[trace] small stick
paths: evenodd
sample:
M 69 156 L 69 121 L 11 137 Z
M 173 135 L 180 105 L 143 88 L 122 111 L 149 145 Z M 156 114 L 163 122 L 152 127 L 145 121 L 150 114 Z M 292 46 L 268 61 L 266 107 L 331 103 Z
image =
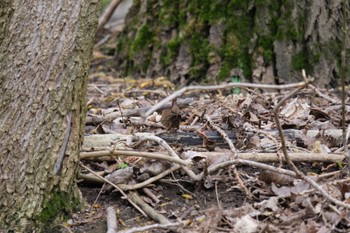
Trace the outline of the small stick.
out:
M 169 155 L 175 158 L 181 159 L 180 158 L 174 150 L 170 147 L 166 141 L 159 137 L 155 136 L 134 136 L 134 138 L 133 139 L 138 141 L 138 143 L 144 141 L 154 141 L 156 142 L 168 151 Z M 181 164 L 181 167 L 187 174 L 192 179 L 196 181 L 202 180 L 203 176 L 199 176 L 194 173 L 189 167 L 183 166 Z
M 218 132 L 220 133 L 220 134 L 228 144 L 232 153 L 233 153 L 234 158 L 237 158 L 237 152 L 234 145 L 227 135 L 224 130 L 223 130 L 212 122 L 211 118 L 207 115 L 205 117 L 208 122 L 211 126 L 213 128 Z
M 141 207 L 143 211 L 147 213 L 147 216 L 151 218 L 159 223 L 163 224 L 167 224 L 171 223 L 165 216 L 159 213 L 152 208 L 152 207 L 142 200 L 136 192 L 130 192 L 130 198 Z
M 121 188 L 124 190 L 134 190 L 145 187 L 154 182 L 164 177 L 180 168 L 180 165 L 175 165 L 167 170 L 143 182 L 137 184 L 127 185 L 123 184 L 119 184 L 120 188 Z
M 217 186 L 218 182 L 216 180 L 215 185 L 215 191 L 217 203 L 219 209 L 223 209 L 222 208 L 221 202 L 219 198 L 219 194 Z
M 212 122 L 212 121 L 208 115 L 206 115 L 206 119 L 211 126 L 212 127 L 217 131 L 220 133 L 220 134 L 228 144 L 233 155 L 233 158 L 236 159 L 238 155 L 236 149 L 234 145 L 227 135 L 224 130 L 223 130 Z M 248 198 L 251 198 L 252 196 L 252 195 L 248 189 L 244 184 L 238 173 L 237 169 L 234 165 L 233 170 L 234 174 L 240 186 L 245 192 Z
M 246 194 L 248 199 L 252 199 L 253 195 L 252 194 L 246 186 L 243 181 L 239 175 L 238 171 L 237 170 L 236 166 L 235 165 L 233 171 L 236 179 L 237 179 L 239 186 L 243 189 Z
M 145 194 L 153 200 L 156 204 L 160 202 L 159 198 L 148 188 L 146 188 L 146 187 L 142 189 Z
M 107 183 L 111 185 L 119 191 L 129 202 L 131 204 L 144 216 L 147 217 L 147 216 L 142 210 L 142 209 L 135 204 L 126 194 L 119 186 L 115 184 L 110 181 L 99 175 L 95 172 L 86 166 L 84 165 L 80 162 L 79 165 L 93 174 L 99 178 L 103 180 Z
M 140 227 L 136 227 L 128 230 L 122 231 L 117 232 L 120 233 L 128 233 L 145 232 L 150 230 L 159 229 L 164 229 L 169 230 L 169 228 L 183 226 L 183 225 L 187 225 L 192 221 L 187 220 L 186 221 L 180 222 L 171 223 L 167 224 L 154 224 Z
M 319 185 L 312 179 L 309 177 L 303 174 L 296 166 L 290 158 L 287 151 L 286 147 L 286 143 L 282 128 L 279 119 L 279 109 L 285 101 L 302 89 L 307 85 L 309 81 L 307 80 L 306 75 L 304 69 L 303 71 L 303 78 L 306 80 L 303 85 L 299 87 L 286 96 L 275 106 L 274 111 L 274 115 L 276 126 L 278 130 L 280 137 L 282 146 L 282 150 L 285 158 L 289 166 L 295 173 L 297 177 L 307 182 L 323 195 L 326 199 L 335 204 L 341 206 L 345 208 L 350 209 L 350 205 L 338 200 L 335 198 L 331 196 Z
M 340 100 L 338 99 L 333 99 L 329 96 L 323 93 L 317 88 L 314 85 L 310 84 L 309 85 L 309 86 L 312 90 L 316 92 L 317 95 L 330 102 L 334 104 L 339 104 L 340 102 Z
M 107 233 L 117 233 L 118 229 L 117 225 L 116 212 L 112 206 L 108 206 L 106 210 L 107 218 Z
M 121 0 L 112 0 L 108 6 L 103 13 L 99 20 L 99 23 L 97 28 L 97 32 L 98 32 L 103 29 L 103 28 L 107 23 L 120 3 L 123 1 Z

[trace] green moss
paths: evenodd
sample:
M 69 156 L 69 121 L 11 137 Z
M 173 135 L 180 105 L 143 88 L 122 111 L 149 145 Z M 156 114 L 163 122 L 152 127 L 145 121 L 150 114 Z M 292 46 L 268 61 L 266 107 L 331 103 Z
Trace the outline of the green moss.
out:
M 210 13 L 208 17 L 208 21 L 211 22 L 219 21 L 225 19 L 227 13 L 226 12 L 226 8 L 227 4 L 226 1 L 209 1 L 211 2 L 210 9 Z
M 198 19 L 204 23 L 206 23 L 210 21 L 211 15 L 210 9 L 211 1 L 209 0 L 201 0 L 201 1 L 198 7 L 199 7 L 199 10 Z
M 217 78 L 218 81 L 221 81 L 227 78 L 228 76 L 229 78 L 230 71 L 232 67 L 228 66 L 230 65 L 226 63 L 222 65 L 218 75 Z
M 276 26 L 277 26 L 277 30 L 275 38 L 278 40 L 292 40 L 299 41 L 303 40 L 303 36 L 304 34 L 306 17 L 304 12 L 300 11 L 298 16 L 296 18 L 296 23 L 293 19 L 292 11 L 294 8 L 293 2 L 291 1 L 281 1 L 280 13 L 280 17 L 278 18 Z
M 143 49 L 148 45 L 152 43 L 154 35 L 152 31 L 149 28 L 147 24 L 145 25 L 144 25 L 139 29 L 135 39 L 132 44 L 131 49 L 132 47 L 132 52 L 135 53 Z
M 273 37 L 271 36 L 260 36 L 258 40 L 258 52 L 263 55 L 263 56 L 265 60 L 268 64 L 272 62 L 273 52 Z
M 178 53 L 178 51 L 182 41 L 179 37 L 177 37 L 169 41 L 168 42 L 166 52 L 164 55 L 164 56 L 161 57 L 162 59 L 163 64 L 169 65 L 174 59 Z
M 208 56 L 211 49 L 211 46 L 206 36 L 202 35 L 198 32 L 195 32 L 192 37 L 190 41 L 190 50 L 193 56 L 192 71 L 191 70 L 192 75 L 198 76 L 195 74 L 198 74 L 203 72 L 197 72 L 197 70 L 202 68 L 202 69 L 208 65 Z
M 227 7 L 229 9 L 242 10 L 246 10 L 248 6 L 249 2 L 249 1 L 236 0 L 232 0 L 232 2 L 231 0 Z
M 160 10 L 159 15 L 159 19 L 160 25 L 174 27 L 176 27 L 179 21 L 179 14 L 178 1 L 167 0 L 163 0 L 162 4 L 163 4 Z
M 292 57 L 292 65 L 293 69 L 297 70 L 301 70 L 303 69 L 308 70 L 310 69 L 310 65 L 309 63 L 307 54 L 305 50 L 303 50 L 293 56 Z
M 312 54 L 312 63 L 314 64 L 319 62 L 320 61 L 321 53 L 317 52 L 316 52 Z
M 51 223 L 59 217 L 63 216 L 79 208 L 81 203 L 80 200 L 72 198 L 71 194 L 69 193 L 62 192 L 58 191 L 58 192 L 53 193 L 51 197 L 44 205 L 44 207 L 40 214 L 36 217 L 40 222 L 45 223 Z

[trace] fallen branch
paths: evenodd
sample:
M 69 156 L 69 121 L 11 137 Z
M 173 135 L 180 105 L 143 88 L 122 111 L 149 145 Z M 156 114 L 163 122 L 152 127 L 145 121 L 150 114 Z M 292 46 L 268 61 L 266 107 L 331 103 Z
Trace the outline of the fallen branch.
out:
M 298 153 L 289 153 L 290 159 L 295 162 L 314 162 L 318 161 L 319 162 L 338 162 L 344 160 L 344 155 L 340 154 L 335 154 L 313 153 L 309 153 L 302 152 Z M 237 153 L 237 158 L 240 159 L 249 160 L 259 162 L 278 162 L 279 160 L 276 153 L 258 153 L 253 152 L 249 153 Z M 227 152 L 205 152 L 187 151 L 182 154 L 182 158 L 197 157 L 205 157 L 207 158 L 217 156 L 224 156 Z M 285 157 L 281 159 L 285 161 Z
M 164 160 L 176 163 L 185 166 L 191 166 L 192 162 L 190 161 L 186 161 L 177 157 L 174 157 L 159 153 L 142 152 L 136 151 L 130 151 L 114 150 L 112 151 L 108 150 L 104 150 L 102 151 L 82 152 L 80 154 L 80 159 L 83 160 L 89 160 L 98 158 L 103 157 L 109 157 L 113 159 L 115 159 L 115 157 L 124 156 L 133 156 L 149 158 L 155 159 Z
M 312 139 L 317 139 L 318 136 L 327 137 L 332 140 L 341 142 L 342 134 L 342 130 L 338 129 L 316 130 L 308 130 L 306 133 L 301 130 L 291 129 L 285 129 L 283 132 L 288 141 L 294 141 L 302 147 L 306 147 L 305 137 Z M 203 145 L 203 138 L 199 136 L 196 132 L 189 132 L 180 131 L 176 132 L 164 132 L 156 135 L 165 140 L 169 144 L 180 144 L 184 146 L 199 146 Z M 83 148 L 94 148 L 101 147 L 109 147 L 116 141 L 125 141 L 132 136 L 128 135 L 115 133 L 113 134 L 104 134 L 88 135 L 84 137 Z M 276 130 L 267 131 L 261 130 L 256 130 L 252 128 L 245 132 L 244 136 L 248 138 L 254 135 L 258 135 L 261 139 L 264 136 L 270 138 L 273 142 L 278 144 L 273 137 L 278 137 L 278 131 Z M 206 130 L 205 134 L 209 140 L 214 142 L 216 146 L 222 148 L 229 148 L 225 140 L 223 140 L 220 134 L 212 130 Z M 231 130 L 225 132 L 234 144 L 237 140 L 235 132 Z M 146 135 L 155 135 L 148 133 L 136 133 L 135 135 L 141 136 Z M 180 129 L 184 129 L 185 127 L 181 125 Z M 122 148 L 118 148 L 116 149 L 125 150 Z M 340 143 L 336 145 L 340 145 Z

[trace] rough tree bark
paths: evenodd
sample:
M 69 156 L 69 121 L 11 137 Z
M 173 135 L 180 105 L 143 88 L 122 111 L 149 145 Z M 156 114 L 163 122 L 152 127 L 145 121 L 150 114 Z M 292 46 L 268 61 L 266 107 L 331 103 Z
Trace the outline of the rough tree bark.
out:
M 268 83 L 279 82 L 292 82 L 301 80 L 301 69 L 306 69 L 308 73 L 314 76 L 318 85 L 323 86 L 334 86 L 338 84 L 342 35 L 342 0 L 329 1 L 325 0 L 308 0 L 304 1 L 292 0 L 287 1 L 265 0 L 248 0 L 244 1 L 228 0 L 181 0 L 177 1 L 167 0 L 135 0 L 126 19 L 126 24 L 116 47 L 116 62 L 121 76 L 151 77 L 164 75 L 182 83 L 197 79 L 213 81 L 222 80 L 238 75 L 251 81 Z M 347 41 L 349 41 L 350 33 L 347 34 Z M 350 50 L 350 42 L 346 48 Z M 350 4 L 347 0 L 347 10 Z
M 78 156 L 85 116 L 85 108 L 86 80 L 99 9 L 99 0 L 89 0 L 22 1 L 5 0 L 0 3 L 0 210 L 0 231 L 26 232 L 39 231 L 58 220 L 60 216 L 77 208 L 82 204 L 81 194 L 76 185 L 75 179 L 77 174 L 79 158 Z

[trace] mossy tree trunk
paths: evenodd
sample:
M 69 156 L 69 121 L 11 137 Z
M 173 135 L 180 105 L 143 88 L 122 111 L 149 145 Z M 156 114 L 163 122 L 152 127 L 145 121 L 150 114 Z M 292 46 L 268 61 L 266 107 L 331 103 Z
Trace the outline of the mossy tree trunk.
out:
M 316 81 L 321 87 L 338 83 L 342 33 L 342 0 L 333 1 L 319 0 L 298 1 L 250 0 L 245 1 L 227 0 L 181 0 L 177 1 L 165 0 L 158 1 L 154 0 L 134 0 L 134 4 L 130 10 L 126 20 L 126 26 L 119 39 L 116 48 L 116 63 L 121 76 L 150 77 L 164 75 L 170 77 L 174 81 L 179 81 L 184 84 L 194 80 L 202 80 L 216 81 L 239 75 L 250 81 L 269 83 L 274 82 L 281 83 L 301 80 L 301 69 L 305 69 L 310 74 L 316 77 Z M 350 37 L 348 33 L 348 42 Z
M 80 192 L 77 187 L 75 179 L 78 171 L 79 149 L 82 133 L 84 128 L 85 110 L 86 81 L 99 9 L 99 1 L 87 0 L 26 1 L 4 0 L 0 6 L 0 191 L 0 232 L 40 232 L 68 212 L 80 207 L 82 201 Z

